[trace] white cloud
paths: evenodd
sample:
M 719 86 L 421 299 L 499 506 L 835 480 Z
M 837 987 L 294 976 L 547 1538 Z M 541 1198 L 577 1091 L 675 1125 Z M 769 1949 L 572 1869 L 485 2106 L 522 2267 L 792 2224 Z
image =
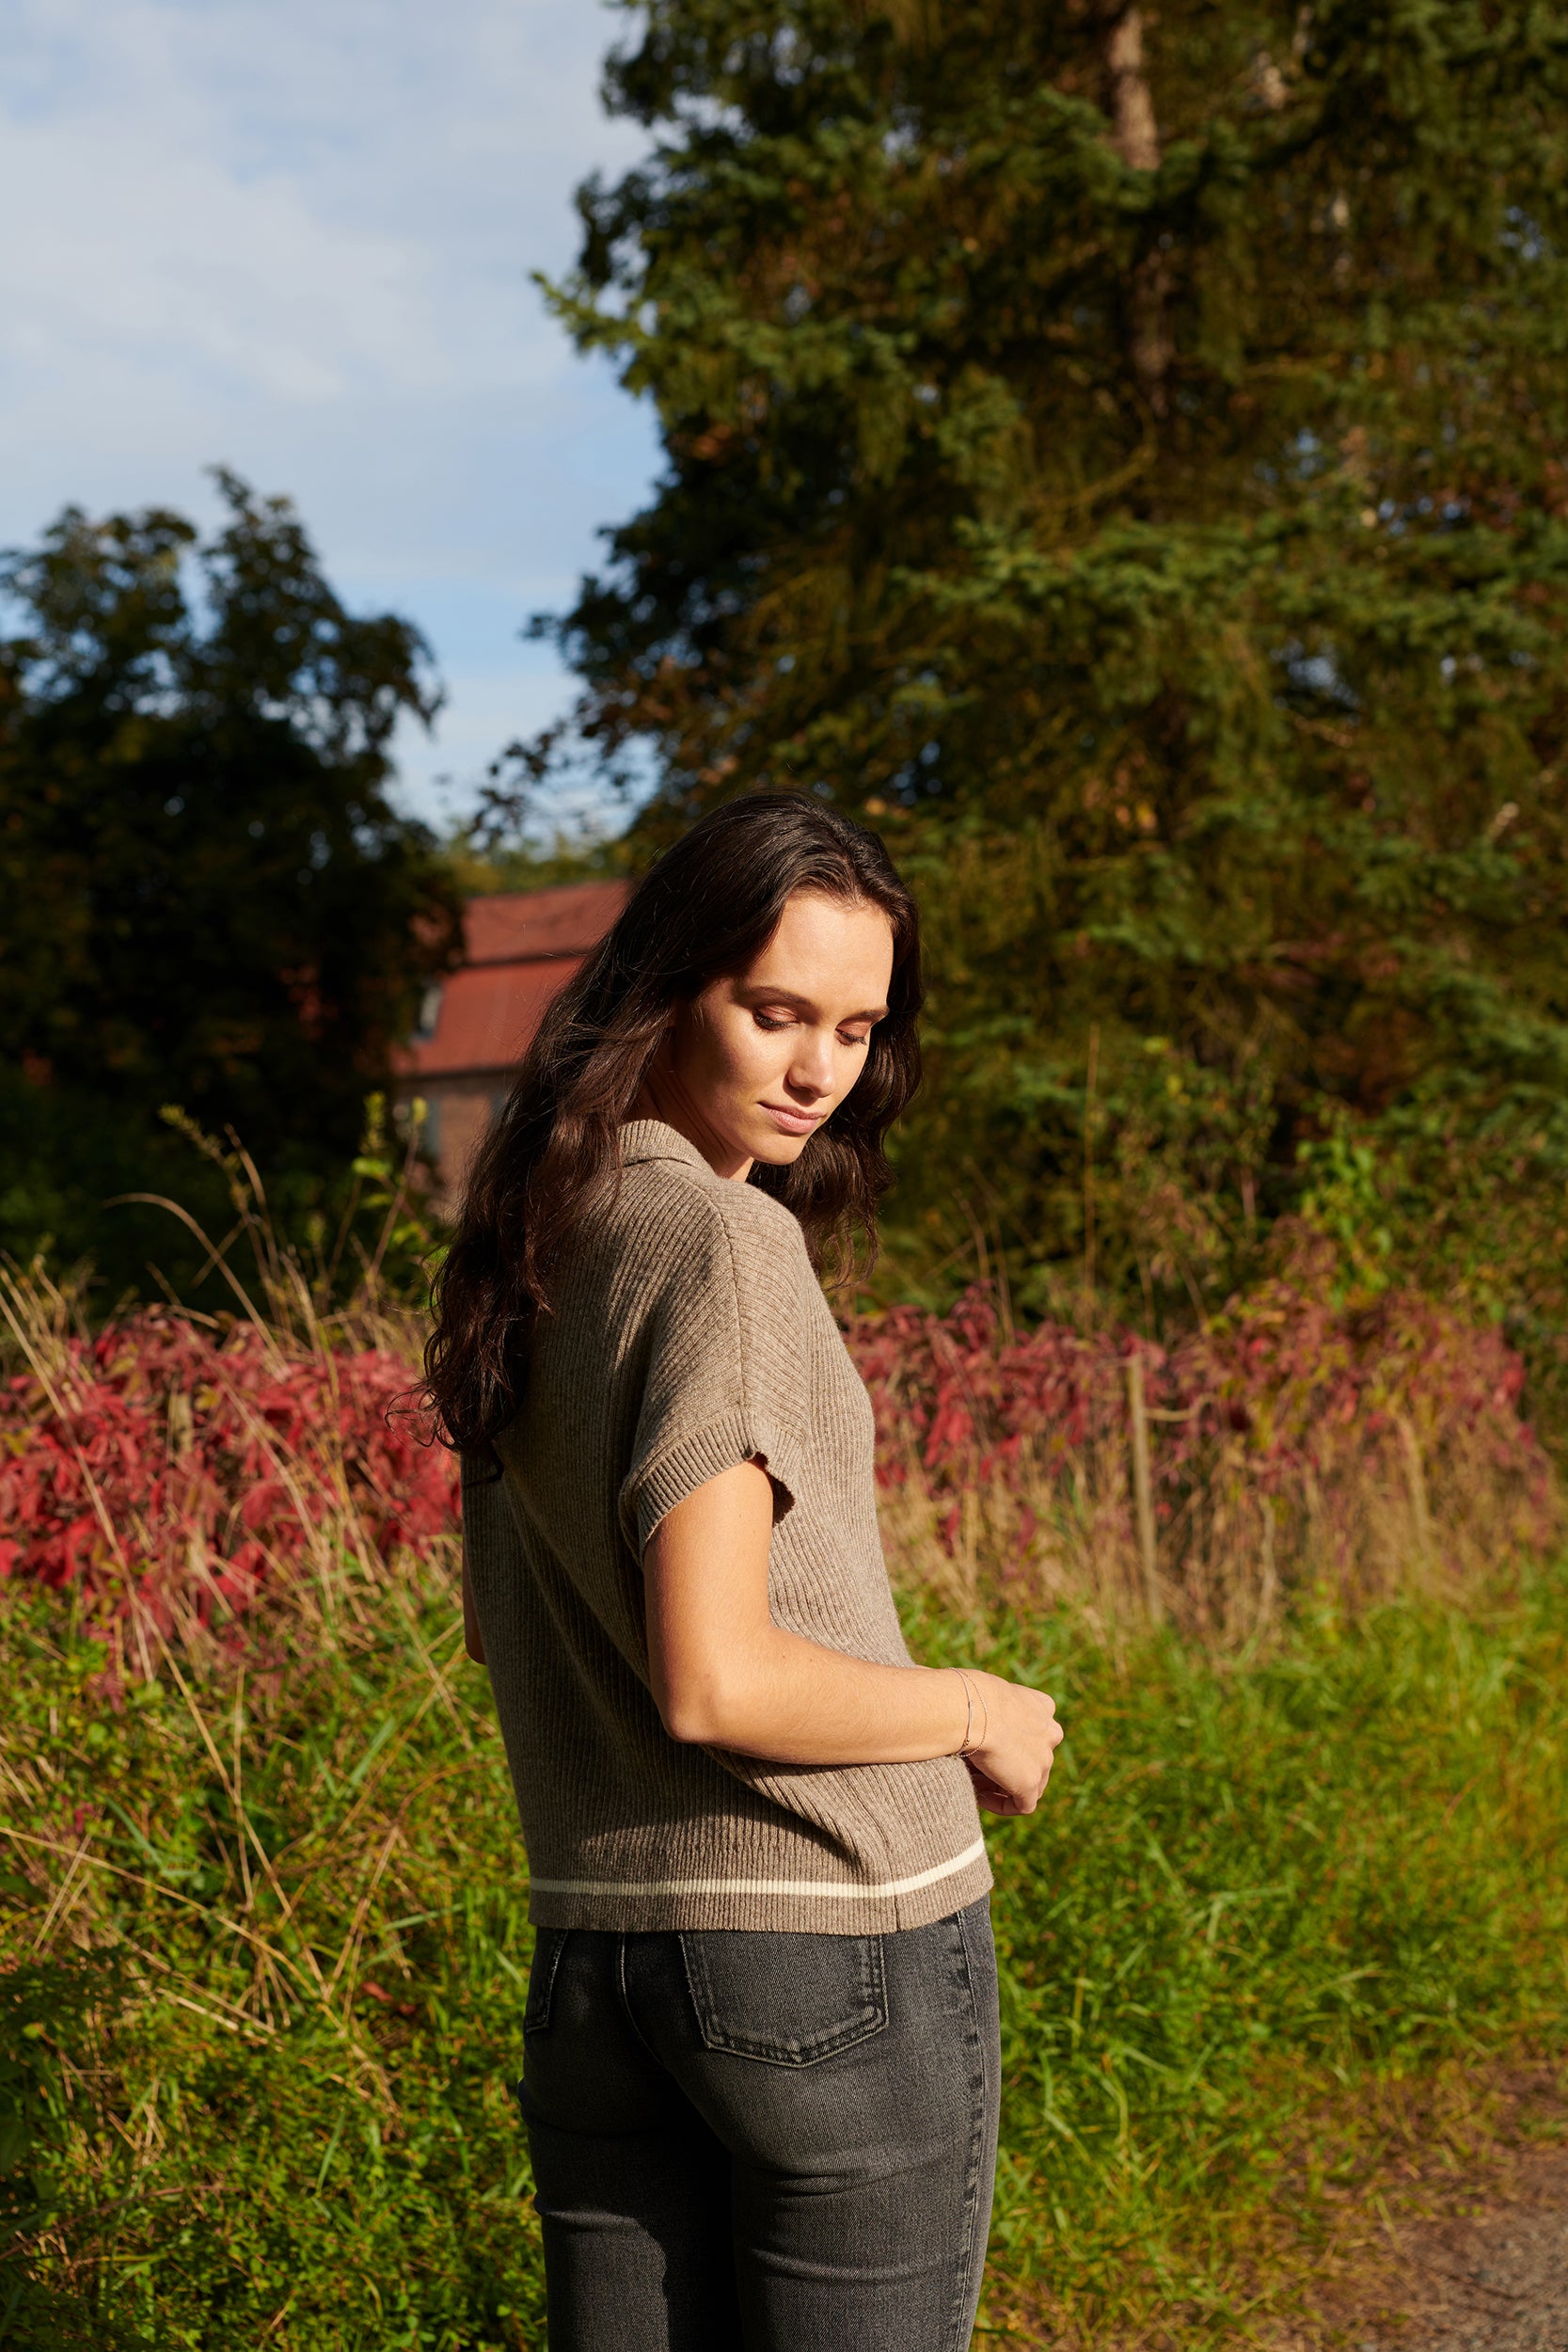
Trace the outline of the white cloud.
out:
M 572 186 L 595 166 L 613 173 L 639 151 L 640 134 L 604 119 L 595 97 L 599 57 L 625 20 L 578 0 L 0 0 L 8 60 L 0 91 L 0 217 L 27 228 L 0 246 L 0 431 L 20 457 L 0 492 L 0 541 L 25 541 L 70 498 L 100 510 L 158 501 L 210 513 L 200 466 L 229 462 L 262 489 L 293 492 L 334 577 L 361 602 L 396 604 L 424 625 L 451 677 L 451 709 L 434 752 L 409 745 L 409 776 L 481 765 L 480 739 L 515 689 L 518 714 L 569 699 L 569 685 L 510 637 L 531 608 L 561 604 L 594 552 L 594 529 L 636 504 L 654 463 L 651 425 L 597 370 L 578 364 L 526 279 L 529 268 L 562 269 L 575 248 Z

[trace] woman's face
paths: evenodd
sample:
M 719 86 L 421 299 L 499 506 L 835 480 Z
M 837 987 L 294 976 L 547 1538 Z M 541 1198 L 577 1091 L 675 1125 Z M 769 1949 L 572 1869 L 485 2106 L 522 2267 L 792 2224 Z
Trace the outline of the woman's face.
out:
M 657 1114 L 685 1133 L 721 1175 L 744 1177 L 752 1162 L 788 1165 L 855 1085 L 863 1068 L 872 1028 L 886 1014 L 894 947 L 891 922 L 880 909 L 800 890 L 789 899 L 774 935 L 745 971 L 714 982 L 680 1012 L 649 1073 L 648 1092 Z

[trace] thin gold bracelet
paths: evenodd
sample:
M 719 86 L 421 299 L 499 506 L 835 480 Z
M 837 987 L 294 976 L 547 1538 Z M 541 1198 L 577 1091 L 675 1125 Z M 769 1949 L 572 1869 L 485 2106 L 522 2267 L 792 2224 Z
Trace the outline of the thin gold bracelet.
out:
M 967 1708 L 966 1728 L 960 1746 L 955 1753 L 961 1757 L 972 1753 L 974 1711 L 974 1692 L 968 1675 L 963 1669 L 954 1669 L 958 1673 L 966 1692 Z

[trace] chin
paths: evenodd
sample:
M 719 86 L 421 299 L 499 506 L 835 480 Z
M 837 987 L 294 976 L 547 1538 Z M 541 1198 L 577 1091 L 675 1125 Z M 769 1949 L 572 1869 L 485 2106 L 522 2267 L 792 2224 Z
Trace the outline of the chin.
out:
M 769 1126 L 749 1148 L 751 1157 L 758 1164 L 780 1167 L 789 1166 L 798 1160 L 817 1131 L 800 1136 L 787 1136 Z

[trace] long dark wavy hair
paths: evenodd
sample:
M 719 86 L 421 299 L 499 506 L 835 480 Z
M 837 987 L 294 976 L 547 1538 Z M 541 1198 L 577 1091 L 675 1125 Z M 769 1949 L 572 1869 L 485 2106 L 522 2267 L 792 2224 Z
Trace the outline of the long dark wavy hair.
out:
M 818 1269 L 832 1253 L 852 1264 L 858 1240 L 875 1256 L 877 1205 L 892 1179 L 882 1140 L 920 1082 L 918 1018 L 922 998 L 917 910 L 878 836 L 813 800 L 792 794 L 753 793 L 711 811 L 657 861 L 594 953 L 550 1004 L 520 1065 L 507 1103 L 473 1161 L 455 1239 L 437 1277 L 422 1396 L 439 1442 L 484 1459 L 521 1402 L 531 1327 L 548 1308 L 552 1274 L 588 1216 L 612 1190 L 621 1170 L 619 1130 L 631 1112 L 652 1056 L 676 1011 L 717 978 L 743 970 L 771 939 L 789 898 L 801 889 L 881 909 L 893 926 L 894 956 L 887 1016 L 875 1027 L 859 1081 L 788 1167 L 754 1167 L 751 1179 L 795 1213 Z

